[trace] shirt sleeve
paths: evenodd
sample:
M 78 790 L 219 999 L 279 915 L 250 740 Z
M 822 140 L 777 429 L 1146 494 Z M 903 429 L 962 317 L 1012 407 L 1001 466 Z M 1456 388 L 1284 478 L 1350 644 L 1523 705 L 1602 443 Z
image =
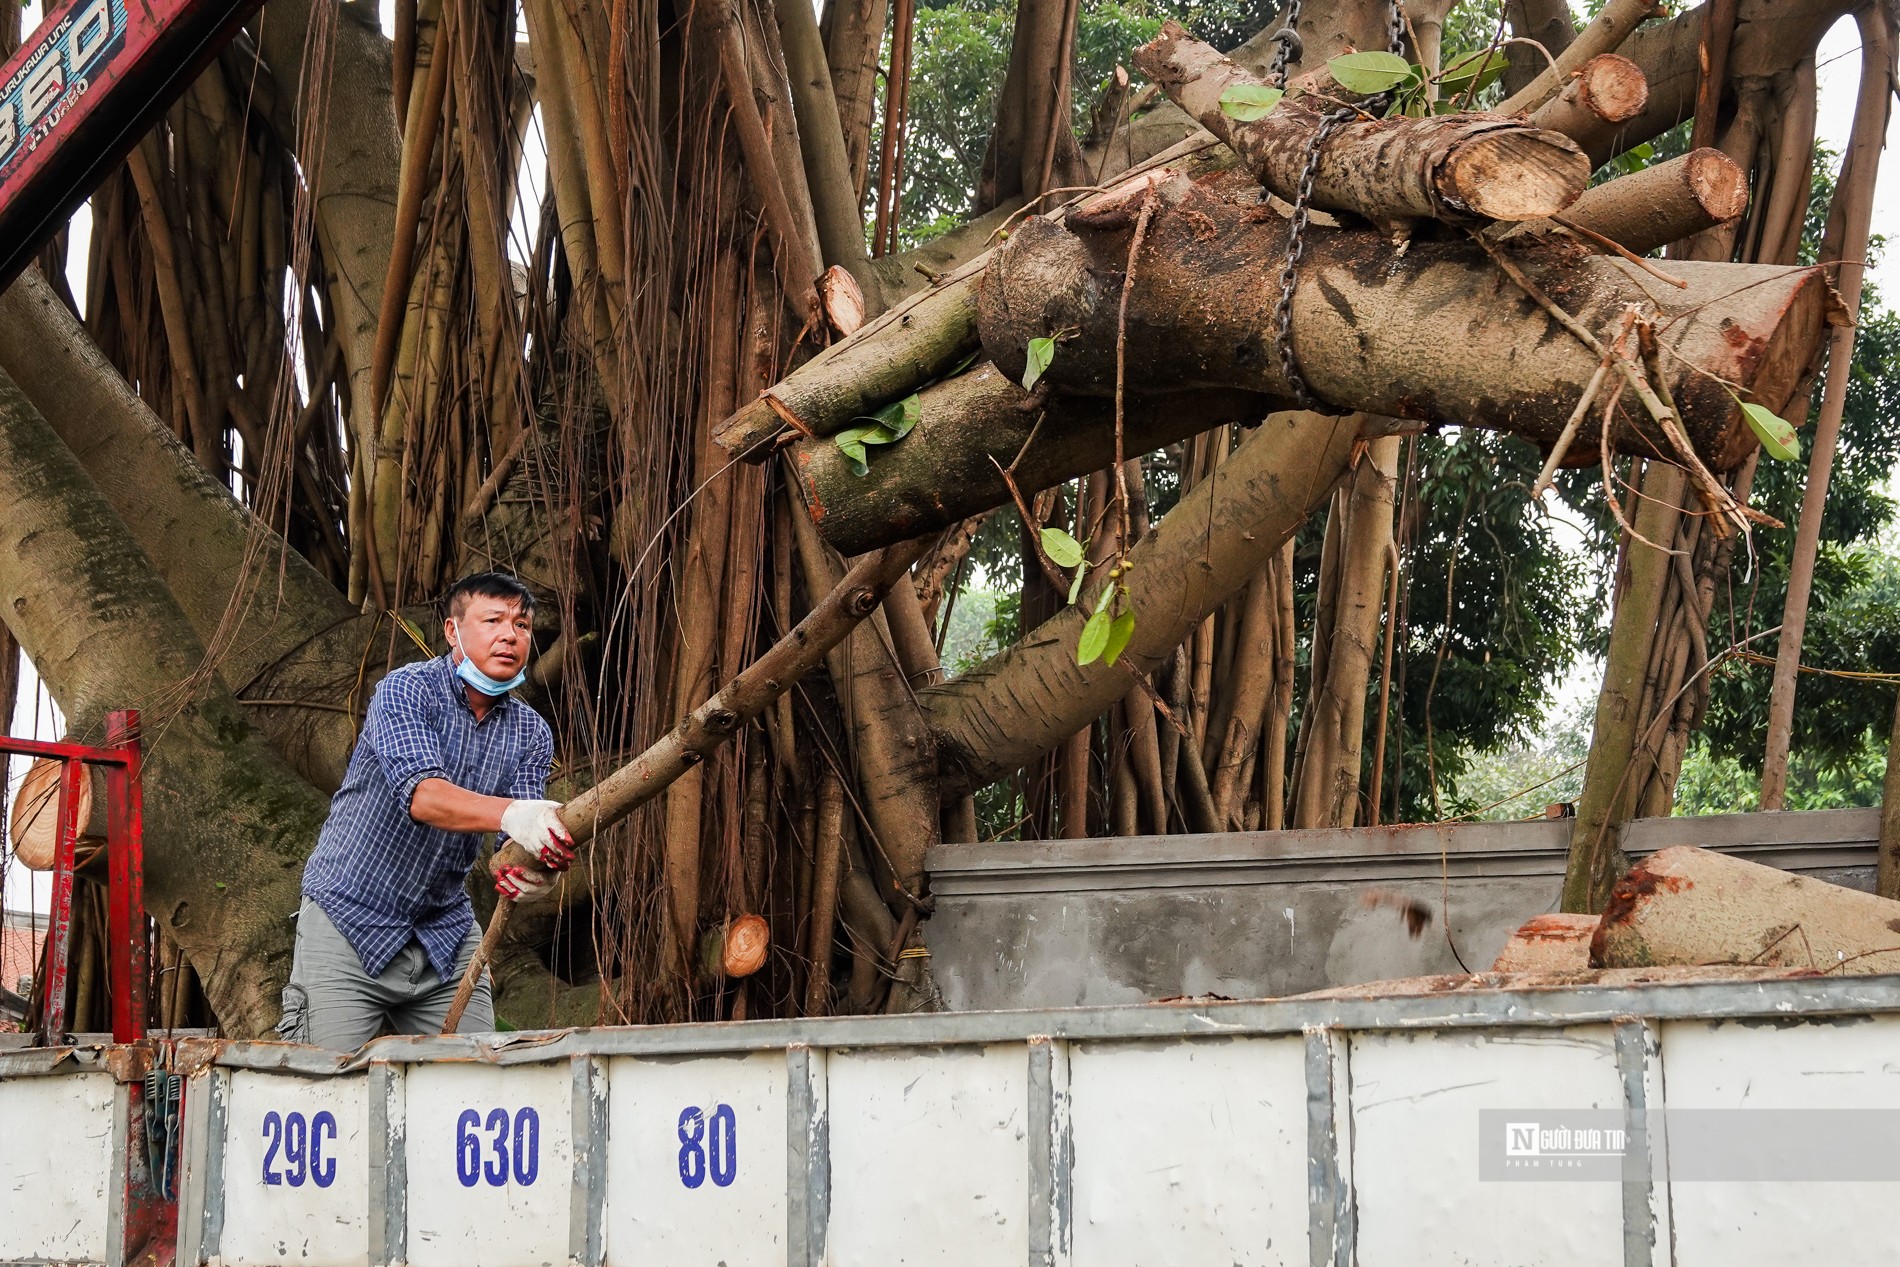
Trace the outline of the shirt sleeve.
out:
M 449 779 L 444 763 L 443 743 L 439 728 L 429 722 L 424 684 L 416 674 L 401 673 L 388 676 L 378 685 L 366 717 L 364 735 L 404 813 L 413 818 L 411 806 L 415 790 L 421 782 L 431 778 Z
M 507 795 L 512 799 L 544 799 L 546 786 L 551 770 L 553 751 L 551 732 L 545 722 L 537 717 L 533 735 L 528 739 L 521 762 L 509 779 Z

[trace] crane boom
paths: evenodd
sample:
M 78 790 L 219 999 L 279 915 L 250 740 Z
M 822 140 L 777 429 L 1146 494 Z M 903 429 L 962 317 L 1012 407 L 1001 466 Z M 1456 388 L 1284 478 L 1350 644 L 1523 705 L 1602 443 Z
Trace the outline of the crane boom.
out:
M 84 0 L 66 0 L 51 11 L 0 70 L 0 289 L 11 281 L 258 7 L 259 0 Z

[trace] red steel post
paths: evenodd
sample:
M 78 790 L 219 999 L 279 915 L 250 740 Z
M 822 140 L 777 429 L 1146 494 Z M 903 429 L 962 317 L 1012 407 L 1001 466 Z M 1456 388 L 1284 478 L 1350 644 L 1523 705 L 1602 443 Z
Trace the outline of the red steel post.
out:
M 43 1042 L 48 1046 L 57 1044 L 64 1038 L 67 1020 L 66 997 L 72 923 L 76 846 L 78 833 L 77 806 L 80 779 L 86 776 L 82 761 L 68 757 L 62 763 L 53 887 L 47 939 L 47 971 L 43 994 L 44 1006 Z
M 149 956 L 143 899 L 142 800 L 140 785 L 141 749 L 138 710 L 116 710 L 107 715 L 107 744 L 125 757 L 123 763 L 106 766 L 107 812 L 109 964 L 114 1042 L 133 1043 L 145 1037 L 148 1012 Z

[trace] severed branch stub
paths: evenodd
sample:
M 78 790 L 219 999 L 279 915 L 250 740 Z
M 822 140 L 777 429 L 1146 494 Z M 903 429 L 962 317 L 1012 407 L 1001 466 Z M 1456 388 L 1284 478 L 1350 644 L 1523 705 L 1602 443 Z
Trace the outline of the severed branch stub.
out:
M 1470 113 L 1423 118 L 1364 118 L 1333 128 L 1320 154 L 1309 203 L 1316 208 L 1354 213 L 1376 221 L 1417 218 L 1517 221 L 1547 216 L 1568 207 L 1586 188 L 1591 167 L 1581 148 L 1569 138 L 1506 116 Z M 1289 201 L 1298 197 L 1311 143 L 1326 112 L 1315 96 L 1291 91 L 1266 116 L 1244 123 L 1223 112 L 1222 97 L 1234 86 L 1267 87 L 1265 82 L 1169 21 L 1156 39 L 1138 49 L 1132 60 L 1179 105 L 1234 151 L 1246 168 L 1271 192 Z
M 925 537 L 889 546 L 859 559 L 830 594 L 817 604 L 793 629 L 644 752 L 562 807 L 561 817 L 577 845 L 585 845 L 600 831 L 649 801 L 724 742 L 807 673 L 823 663 L 826 655 L 879 606 L 889 588 L 903 578 L 930 542 Z M 505 899 L 499 902 L 453 999 L 442 1032 L 455 1033 L 482 972 L 499 943 L 514 903 Z M 519 866 L 550 876 L 526 849 L 511 840 L 491 858 L 491 867 Z

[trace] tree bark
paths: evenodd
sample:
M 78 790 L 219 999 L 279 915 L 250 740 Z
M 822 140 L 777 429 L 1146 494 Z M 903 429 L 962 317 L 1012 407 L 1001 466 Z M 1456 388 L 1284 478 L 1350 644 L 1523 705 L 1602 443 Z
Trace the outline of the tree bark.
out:
M 393 101 L 390 42 L 382 35 L 374 13 L 349 4 L 336 4 L 335 41 L 327 56 L 329 109 L 322 122 L 321 157 L 312 192 L 314 220 L 322 242 L 324 259 L 336 275 L 328 293 L 335 306 L 353 402 L 352 429 L 358 443 L 372 443 L 377 424 L 368 406 L 379 310 L 394 239 L 394 214 L 401 163 L 401 145 Z M 317 6 L 333 0 L 273 0 L 267 19 L 258 21 L 259 51 L 276 82 L 276 128 L 285 147 L 295 152 L 301 117 L 307 38 Z
M 1507 68 L 1502 80 L 1503 90 L 1507 96 L 1515 94 L 1539 76 L 1550 64 L 1544 54 L 1553 59 L 1563 53 L 1576 38 L 1577 33 L 1568 3 L 1563 0 L 1506 0 L 1505 12 L 1509 22 L 1509 33 L 1516 38 L 1535 41 L 1544 51 L 1515 44 L 1505 46 Z
M 1450 219 L 1521 220 L 1551 215 L 1572 203 L 1588 184 L 1590 166 L 1579 147 L 1567 138 L 1500 115 L 1459 114 L 1423 118 L 1393 117 L 1347 122 L 1328 134 L 1308 196 L 1312 206 L 1384 220 L 1418 217 Z M 1264 82 L 1168 21 L 1157 38 L 1134 52 L 1133 62 L 1214 135 L 1226 143 L 1270 192 L 1290 201 L 1301 194 L 1310 146 L 1326 112 L 1309 96 L 1287 96 L 1264 118 L 1241 123 L 1224 112 L 1222 96 L 1235 86 L 1264 86 Z
M 1626 573 L 1620 584 L 1583 785 L 1574 821 L 1562 897 L 1563 911 L 1598 914 L 1608 902 L 1612 886 L 1627 864 L 1619 841 L 1648 771 L 1637 768 L 1637 754 L 1645 742 L 1644 689 L 1666 581 L 1671 570 L 1670 557 L 1640 540 L 1627 540 Z M 1686 481 L 1680 469 L 1653 462 L 1647 469 L 1633 528 L 1649 541 L 1673 545 Z
M 1197 485 L 1127 556 L 1134 568 L 1126 580 L 1137 624 L 1118 664 L 1076 665 L 1076 647 L 1086 613 L 1069 607 L 1006 650 L 952 682 L 920 693 L 936 737 L 946 784 L 952 789 L 982 786 L 1052 750 L 1127 692 L 1129 675 L 1151 674 L 1210 613 L 1256 576 L 1343 473 L 1355 441 L 1354 429 L 1340 420 L 1313 415 L 1274 416 L 1248 438 L 1221 467 L 1219 477 Z M 1182 754 L 1181 765 L 1192 764 L 1192 752 Z
M 1766 811 L 1783 809 L 1799 664 L 1826 497 L 1852 368 L 1855 328 L 1845 323 L 1832 332 L 1822 401 L 1814 429 L 1778 644 L 1769 704 L 1767 745 L 1762 776 L 1761 808 Z M 1837 288 L 1851 323 L 1860 306 L 1878 166 L 1895 86 L 1895 45 L 1891 23 L 1883 10 L 1869 8 L 1858 14 L 1862 43 L 1860 92 L 1850 140 L 1824 236 L 1822 257 L 1838 265 Z
M 1900 900 L 1900 695 L 1897 696 L 1883 784 L 1875 893 L 1882 897 Z
M 1528 113 L 1559 93 L 1570 77 L 1592 58 L 1616 51 L 1643 20 L 1656 13 L 1656 0 L 1609 0 L 1598 15 L 1585 26 L 1556 58 L 1554 66 L 1549 65 L 1524 89 L 1511 95 L 1498 107 L 1501 114 Z
M 863 284 L 868 278 L 869 257 L 864 240 L 864 225 L 832 78 L 812 5 L 798 0 L 782 0 L 775 7 L 780 26 L 807 182 L 811 192 L 818 238 L 824 264 L 842 266 Z
M 835 0 L 827 6 L 824 29 L 826 53 L 856 204 L 860 208 L 866 197 L 871 134 L 875 112 L 880 54 L 888 10 L 887 0 Z
M 225 1033 L 261 1037 L 275 1024 L 289 963 L 300 870 L 326 813 L 323 798 L 286 768 L 252 729 L 219 678 L 200 679 L 197 693 L 181 699 L 176 689 L 198 670 L 203 651 L 190 625 L 124 526 L 56 435 L 12 381 L 0 373 L 0 612 L 65 712 L 70 736 L 84 742 L 109 708 L 141 708 L 147 743 L 144 767 L 146 908 L 192 960 Z
M 1367 689 L 1378 646 L 1385 587 L 1384 572 L 1392 536 L 1394 499 L 1401 439 L 1391 435 L 1369 442 L 1349 484 L 1335 495 L 1335 513 L 1344 512 L 1339 574 L 1330 625 L 1324 674 L 1312 673 L 1303 729 L 1310 723 L 1310 739 L 1299 767 L 1300 782 L 1294 793 L 1295 827 L 1351 827 L 1359 809 Z

